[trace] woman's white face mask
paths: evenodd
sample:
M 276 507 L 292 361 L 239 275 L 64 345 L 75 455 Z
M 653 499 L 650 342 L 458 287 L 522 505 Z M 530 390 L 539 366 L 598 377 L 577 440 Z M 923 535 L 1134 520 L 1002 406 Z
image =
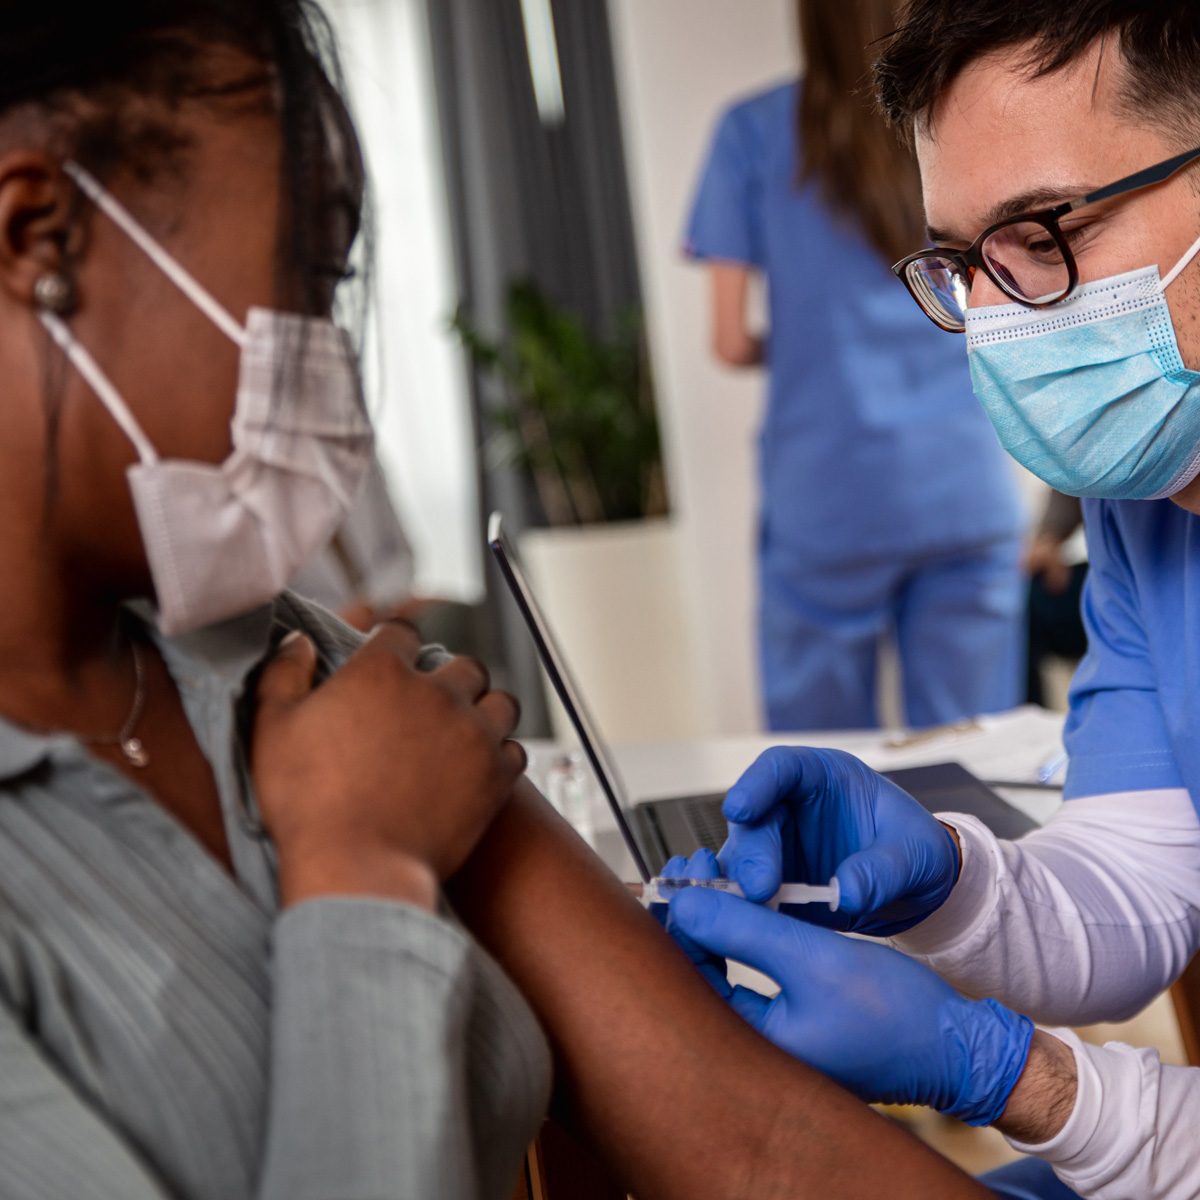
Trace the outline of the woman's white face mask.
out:
M 61 318 L 45 309 L 38 314 L 46 328 L 136 448 L 140 461 L 127 472 L 158 605 L 158 624 L 165 635 L 179 634 L 251 611 L 283 590 L 299 568 L 333 536 L 357 496 L 373 452 L 373 436 L 363 401 L 360 374 L 349 336 L 331 321 L 254 307 L 243 328 L 88 172 L 70 161 L 64 168 L 85 194 L 240 348 L 239 384 L 232 426 L 233 452 L 220 466 L 160 458 L 116 388 Z M 279 397 L 274 394 L 281 379 L 287 386 Z

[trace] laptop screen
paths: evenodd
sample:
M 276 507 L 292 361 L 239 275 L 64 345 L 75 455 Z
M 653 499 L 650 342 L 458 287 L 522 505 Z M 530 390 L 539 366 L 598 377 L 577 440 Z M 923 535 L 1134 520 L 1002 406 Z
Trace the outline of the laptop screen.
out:
M 579 738 L 581 746 L 595 774 L 598 783 L 612 811 L 625 844 L 643 881 L 650 881 L 652 874 L 634 835 L 627 813 L 629 807 L 628 796 L 611 755 L 568 669 L 565 658 L 536 600 L 513 549 L 507 540 L 502 525 L 502 515 L 497 512 L 490 516 L 488 531 L 488 545 L 529 629 L 543 667 Z

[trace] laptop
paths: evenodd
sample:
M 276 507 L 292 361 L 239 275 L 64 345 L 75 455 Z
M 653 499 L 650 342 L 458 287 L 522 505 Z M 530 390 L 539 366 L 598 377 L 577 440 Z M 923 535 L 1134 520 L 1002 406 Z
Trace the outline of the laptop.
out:
M 690 854 L 702 847 L 718 851 L 728 835 L 721 808 L 725 793 L 706 793 L 632 802 L 608 747 L 570 671 L 564 655 L 534 595 L 515 552 L 505 535 L 501 513 L 492 513 L 488 529 L 488 546 L 532 636 L 539 659 L 578 737 L 582 749 L 616 821 L 619 831 L 643 882 L 658 874 L 669 857 Z M 1034 821 L 1009 804 L 958 763 L 946 762 L 885 773 L 931 812 L 960 811 L 981 819 L 1000 838 L 1015 839 L 1037 827 Z

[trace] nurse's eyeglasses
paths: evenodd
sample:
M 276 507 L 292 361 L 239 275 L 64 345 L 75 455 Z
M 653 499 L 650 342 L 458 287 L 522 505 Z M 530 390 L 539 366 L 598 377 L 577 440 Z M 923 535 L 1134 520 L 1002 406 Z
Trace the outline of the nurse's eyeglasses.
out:
M 1018 214 L 990 226 L 965 251 L 935 246 L 906 257 L 892 267 L 926 315 L 945 332 L 965 332 L 971 285 L 976 271 L 981 269 L 1004 294 L 1029 308 L 1042 308 L 1068 298 L 1079 284 L 1077 266 L 1069 244 L 1070 235 L 1059 227 L 1059 219 L 1084 207 L 1160 184 L 1200 157 L 1199 147 L 1144 169 L 1094 191 L 1046 209 Z

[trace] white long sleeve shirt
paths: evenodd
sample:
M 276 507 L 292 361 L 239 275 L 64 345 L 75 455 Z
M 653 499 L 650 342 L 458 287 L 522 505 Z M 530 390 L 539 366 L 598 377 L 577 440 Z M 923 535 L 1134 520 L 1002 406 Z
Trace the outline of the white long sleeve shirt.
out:
M 893 941 L 899 948 L 925 962 L 966 994 L 994 997 L 1041 1022 L 1082 1024 L 1131 1016 L 1177 978 L 1200 943 L 1200 821 L 1186 789 L 1165 789 L 1071 800 L 1044 828 L 1016 842 L 999 842 L 978 820 L 953 813 L 941 817 L 958 831 L 964 856 L 959 880 L 946 903 L 925 922 Z M 1044 1146 L 1013 1145 L 1048 1160 L 1068 1187 L 1096 1200 L 1181 1200 L 1200 1196 L 1200 1070 L 1162 1065 L 1155 1052 L 1112 1043 L 1102 1048 L 1086 1045 L 1067 1030 L 1052 1030 L 1074 1050 L 1079 1078 L 1075 1109 L 1061 1132 Z

